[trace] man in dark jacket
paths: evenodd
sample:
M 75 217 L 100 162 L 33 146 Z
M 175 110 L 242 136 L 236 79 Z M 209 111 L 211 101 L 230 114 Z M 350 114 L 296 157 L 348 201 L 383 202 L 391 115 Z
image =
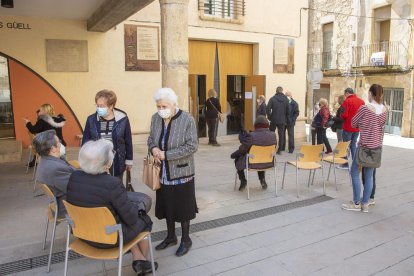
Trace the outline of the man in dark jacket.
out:
M 279 143 L 279 147 L 277 153 L 280 154 L 285 148 L 285 128 L 288 121 L 289 113 L 289 101 L 287 97 L 283 94 L 283 88 L 279 86 L 276 90 L 276 94 L 269 100 L 266 110 L 267 112 L 267 116 L 271 123 L 269 128 L 271 132 L 272 131 L 278 130 Z
M 231 154 L 231 158 L 235 160 L 235 164 L 239 178 L 241 182 L 239 189 L 239 191 L 244 190 L 247 184 L 247 181 L 244 173 L 244 169 L 246 169 L 246 156 L 250 149 L 251 145 L 263 146 L 267 146 L 274 145 L 276 148 L 276 136 L 274 132 L 269 130 L 269 123 L 265 116 L 258 116 L 254 124 L 255 130 L 244 137 L 238 150 L 237 150 Z M 252 164 L 249 168 L 256 169 L 265 169 L 273 167 L 273 163 L 265 163 L 263 164 Z M 258 175 L 262 188 L 265 189 L 267 188 L 267 184 L 265 180 L 265 171 L 258 171 Z
M 294 128 L 297 118 L 299 115 L 299 110 L 298 103 L 292 98 L 292 94 L 289 90 L 288 92 L 287 90 L 286 95 L 289 101 L 289 116 L 287 122 L 287 127 L 286 127 L 288 135 L 288 149 L 289 153 L 293 153 L 295 147 L 294 144 Z

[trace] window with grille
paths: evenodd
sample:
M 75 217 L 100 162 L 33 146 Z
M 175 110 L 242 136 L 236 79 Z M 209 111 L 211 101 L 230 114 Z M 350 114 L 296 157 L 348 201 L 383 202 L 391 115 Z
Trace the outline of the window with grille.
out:
M 199 11 L 200 9 L 202 19 L 206 19 L 211 18 L 220 19 L 220 18 L 228 20 L 236 20 L 240 18 L 245 15 L 245 0 L 199 0 Z

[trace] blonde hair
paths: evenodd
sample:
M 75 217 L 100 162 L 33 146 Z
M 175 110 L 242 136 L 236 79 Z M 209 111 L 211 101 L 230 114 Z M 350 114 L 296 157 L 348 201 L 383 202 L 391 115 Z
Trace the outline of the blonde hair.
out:
M 263 102 L 267 101 L 266 100 L 265 96 L 263 95 L 259 95 L 258 98 L 259 99 Z
M 117 97 L 114 91 L 108 90 L 102 90 L 98 92 L 97 93 L 95 97 L 95 103 L 97 103 L 98 99 L 101 98 L 105 98 L 108 106 L 115 106 L 115 105 L 117 101 Z
M 42 110 L 47 114 L 51 116 L 55 116 L 55 112 L 54 107 L 50 104 L 44 104 L 40 106 L 41 111 Z
M 208 97 L 216 97 L 217 95 L 217 91 L 216 93 L 215 89 L 209 89 L 208 93 Z
M 319 100 L 319 104 L 322 106 L 328 106 L 328 101 L 324 98 L 320 98 Z

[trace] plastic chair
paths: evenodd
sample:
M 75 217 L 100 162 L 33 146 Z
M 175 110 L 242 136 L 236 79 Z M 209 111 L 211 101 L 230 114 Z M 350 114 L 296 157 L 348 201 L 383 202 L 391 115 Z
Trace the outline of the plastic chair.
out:
M 264 171 L 269 170 L 273 168 L 274 172 L 275 182 L 275 196 L 277 196 L 277 190 L 276 167 L 276 152 L 275 145 L 266 146 L 262 146 L 252 145 L 247 155 L 246 162 L 246 169 L 247 191 L 247 199 L 250 199 L 249 182 L 249 171 Z M 268 163 L 272 163 L 271 167 L 264 169 L 254 169 L 250 168 L 250 165 L 255 164 L 265 164 Z M 235 183 L 234 189 L 236 190 L 237 184 L 237 172 L 236 170 Z
M 53 224 L 51 241 L 48 260 L 47 272 L 50 272 L 51 260 L 52 253 L 53 249 L 55 236 L 55 232 L 57 224 L 65 220 L 65 218 L 60 218 L 58 217 L 59 211 L 58 206 L 58 202 L 56 197 L 49 187 L 45 184 L 41 183 L 40 185 L 46 196 L 48 197 L 49 201 L 47 212 L 45 229 L 45 233 L 43 245 L 43 251 L 45 248 L 48 231 L 49 222 L 53 220 Z
M 65 260 L 64 276 L 67 276 L 67 270 L 69 251 L 71 250 L 79 254 L 92 259 L 107 260 L 118 259 L 118 275 L 121 276 L 122 270 L 122 256 L 140 241 L 148 238 L 153 275 L 155 275 L 155 267 L 152 247 L 151 236 L 151 232 L 142 232 L 130 242 L 123 244 L 123 236 L 121 224 L 117 224 L 113 215 L 107 207 L 101 207 L 89 208 L 79 207 L 71 204 L 63 200 L 67 213 L 66 219 L 68 223 Z M 100 243 L 115 245 L 119 238 L 119 247 L 108 249 L 99 249 L 94 247 L 83 241 L 84 240 Z M 75 239 L 69 244 L 71 232 Z
M 333 165 L 334 176 L 335 180 L 336 190 L 338 190 L 337 178 L 336 171 L 336 165 L 341 165 L 348 164 L 348 174 L 351 185 L 352 185 L 350 174 L 350 167 L 348 162 L 349 158 L 349 147 L 350 141 L 346 142 L 339 142 L 336 147 L 331 156 L 327 156 L 322 160 L 325 162 L 329 163 L 329 170 L 327 180 L 329 181 L 330 174 L 332 165 Z
M 308 186 L 309 188 L 312 173 L 313 171 L 312 186 L 314 181 L 315 172 L 318 168 L 322 170 L 323 190 L 323 194 L 326 194 L 325 188 L 324 173 L 324 169 L 322 164 L 323 154 L 323 144 L 318 145 L 302 145 L 299 152 L 296 156 L 296 161 L 289 161 L 285 163 L 282 184 L 282 190 L 284 187 L 285 174 L 287 165 L 295 166 L 296 170 L 296 182 L 297 196 L 299 199 L 298 170 L 309 170 Z

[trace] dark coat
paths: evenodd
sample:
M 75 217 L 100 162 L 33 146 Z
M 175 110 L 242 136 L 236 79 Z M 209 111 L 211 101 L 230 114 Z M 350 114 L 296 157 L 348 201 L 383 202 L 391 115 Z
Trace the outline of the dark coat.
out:
M 261 115 L 266 116 L 266 103 L 264 102 L 259 106 L 258 106 L 256 114 L 256 116 L 260 116 Z
M 114 148 L 116 152 L 114 159 L 113 166 L 113 170 L 110 174 L 117 176 L 121 174 L 125 171 L 126 165 L 132 165 L 133 159 L 133 152 L 132 137 L 130 125 L 129 120 L 126 113 L 118 109 L 114 109 L 115 121 L 112 132 L 112 140 Z M 91 140 L 98 140 L 101 138 L 99 117 L 96 112 L 88 117 L 86 123 L 83 135 L 82 145 L 87 142 Z
M 213 119 L 218 118 L 218 112 L 222 113 L 221 112 L 221 107 L 219 99 L 218 99 L 214 97 L 211 97 L 206 100 L 206 106 L 205 117 L 209 119 Z
M 26 125 L 27 129 L 33 134 L 37 134 L 51 129 L 55 130 L 56 134 L 60 141 L 64 146 L 66 146 L 66 142 L 64 141 L 63 136 L 62 129 L 65 124 L 66 120 L 62 114 L 57 115 L 59 116 L 53 117 L 52 117 L 48 115 L 40 115 L 37 120 L 36 124 L 34 125 L 30 122 L 29 121 Z
M 286 125 L 288 121 L 289 113 L 289 101 L 287 97 L 282 93 L 279 92 L 274 95 L 269 101 L 266 109 L 268 118 L 274 126 L 275 125 Z
M 339 107 L 336 113 L 336 116 L 332 119 L 334 119 L 334 125 L 331 127 L 334 129 L 342 129 L 343 127 L 344 121 L 345 120 L 341 118 L 341 114 L 344 112 L 344 108 L 342 106 L 340 107 Z
M 277 145 L 275 132 L 270 131 L 268 128 L 262 128 L 254 131 L 246 135 L 241 144 L 237 150 L 231 154 L 231 158 L 236 160 L 235 162 L 237 170 L 244 170 L 246 167 L 246 156 L 250 149 L 252 145 L 264 146 Z M 273 167 L 273 163 L 266 163 L 262 164 L 254 164 L 250 165 L 250 168 L 255 169 L 265 169 Z
M 72 204 L 77 206 L 90 208 L 93 207 L 107 207 L 114 216 L 117 223 L 121 223 L 124 239 L 124 244 L 136 237 L 141 232 L 148 230 L 145 222 L 138 217 L 138 210 L 145 210 L 144 204 L 142 206 L 132 203 L 127 196 L 127 192 L 122 184 L 121 180 L 106 173 L 95 175 L 88 174 L 82 171 L 75 171 L 70 177 L 67 188 L 67 201 Z
M 289 104 L 289 115 L 288 117 L 287 126 L 294 126 L 296 122 L 297 118 L 299 115 L 299 110 L 298 103 L 294 100 L 292 99 Z

